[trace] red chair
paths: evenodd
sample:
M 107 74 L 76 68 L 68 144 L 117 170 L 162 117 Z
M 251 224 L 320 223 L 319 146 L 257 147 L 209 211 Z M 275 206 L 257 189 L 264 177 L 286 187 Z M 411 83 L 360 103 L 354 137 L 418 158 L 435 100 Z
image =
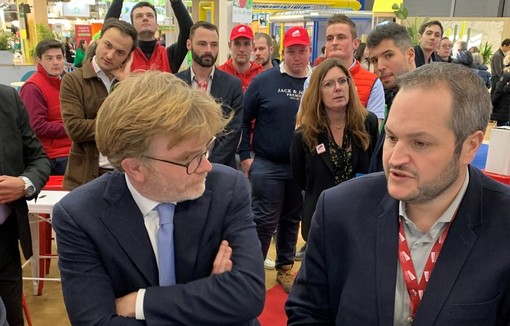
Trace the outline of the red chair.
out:
M 32 323 L 30 315 L 24 293 L 22 293 L 22 298 L 21 296 L 22 302 L 22 306 L 25 317 L 27 322 L 29 326 L 32 326 Z
M 489 172 L 482 170 L 486 175 L 495 180 L 505 184 L 510 185 L 510 175 L 502 175 Z
M 39 255 L 47 257 L 56 255 L 51 253 L 52 246 L 52 231 L 51 224 L 47 222 L 39 222 Z M 63 185 L 64 176 L 50 176 L 48 181 L 43 190 L 48 190 L 59 191 L 64 190 Z M 51 258 L 43 258 L 40 260 L 39 271 L 39 277 L 49 274 L 50 270 L 50 266 Z M 37 295 L 42 295 L 42 292 L 44 284 L 43 281 L 40 281 L 38 286 Z M 49 219 L 50 216 L 46 214 L 41 214 L 44 218 Z

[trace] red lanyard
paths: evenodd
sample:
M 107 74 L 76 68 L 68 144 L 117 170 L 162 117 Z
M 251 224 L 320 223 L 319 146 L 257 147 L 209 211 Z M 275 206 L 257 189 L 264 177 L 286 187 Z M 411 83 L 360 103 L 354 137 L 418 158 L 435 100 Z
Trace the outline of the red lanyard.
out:
M 455 214 L 450 223 L 444 230 L 432 248 L 424 268 L 422 277 L 419 283 L 411 256 L 409 247 L 406 239 L 403 222 L 403 218 L 400 218 L 399 227 L 399 259 L 407 290 L 410 297 L 411 315 L 408 319 L 411 323 L 414 318 L 417 311 L 434 267 L 442 248 Z
M 208 89 L 208 79 L 206 80 L 202 83 L 197 80 L 196 78 L 195 80 L 197 84 L 198 88 L 199 89 L 203 91 L 203 92 L 207 93 Z

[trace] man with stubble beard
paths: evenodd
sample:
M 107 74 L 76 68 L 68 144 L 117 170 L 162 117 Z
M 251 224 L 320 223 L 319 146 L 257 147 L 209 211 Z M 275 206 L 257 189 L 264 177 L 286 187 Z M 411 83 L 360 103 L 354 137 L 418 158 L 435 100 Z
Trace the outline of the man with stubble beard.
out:
M 216 69 L 214 65 L 217 59 L 219 48 L 219 38 L 217 26 L 208 22 L 202 21 L 198 21 L 191 27 L 189 39 L 187 41 L 187 48 L 192 54 L 192 64 L 190 68 L 175 75 L 187 82 L 192 88 L 201 90 L 215 98 L 218 103 L 221 103 L 224 115 L 229 116 L 233 110 L 233 118 L 227 126 L 227 130 L 221 136 L 216 139 L 214 148 L 209 158 L 210 162 L 223 164 L 236 168 L 235 154 L 240 138 L 243 113 L 243 94 L 241 81 L 237 78 L 218 69 Z

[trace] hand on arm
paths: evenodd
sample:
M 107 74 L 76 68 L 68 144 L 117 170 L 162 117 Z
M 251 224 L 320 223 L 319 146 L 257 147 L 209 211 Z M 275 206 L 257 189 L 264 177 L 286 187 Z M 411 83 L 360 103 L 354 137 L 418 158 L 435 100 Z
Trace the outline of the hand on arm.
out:
M 220 245 L 219 249 L 213 264 L 213 268 L 210 275 L 225 273 L 223 272 L 229 272 L 232 270 L 233 264 L 231 260 L 232 253 L 232 249 L 229 245 L 228 241 L 223 240 Z
M 253 159 L 251 158 L 247 159 L 246 159 L 241 162 L 242 169 L 245 176 L 248 177 L 249 170 L 253 162 Z
M 137 292 L 132 292 L 122 297 L 118 298 L 115 300 L 116 310 L 117 315 L 125 317 L 135 318 Z

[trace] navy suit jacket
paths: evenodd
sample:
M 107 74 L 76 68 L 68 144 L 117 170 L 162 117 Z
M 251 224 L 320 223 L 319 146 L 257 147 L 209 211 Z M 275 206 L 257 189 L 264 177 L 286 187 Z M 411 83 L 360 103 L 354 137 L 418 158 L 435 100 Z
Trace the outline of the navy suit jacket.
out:
M 235 158 L 235 154 L 240 141 L 243 113 L 243 104 L 244 98 L 241 81 L 237 78 L 218 69 L 215 69 L 211 87 L 210 95 L 214 97 L 219 104 L 221 104 L 224 116 L 229 116 L 233 111 L 233 116 L 224 133 L 217 138 L 213 151 L 209 157 L 210 162 L 222 164 L 235 168 L 237 167 Z M 191 78 L 190 67 L 187 70 L 177 73 L 176 76 L 183 80 L 191 86 Z
M 398 262 L 398 201 L 389 196 L 386 189 L 386 179 L 382 173 L 375 173 L 345 182 L 324 192 L 321 196 L 313 219 L 305 258 L 286 304 L 289 325 L 317 325 L 382 326 L 393 325 L 395 292 Z M 470 179 L 468 187 L 434 269 L 412 326 L 438 325 L 453 326 L 509 325 L 510 320 L 510 204 L 510 188 L 485 176 L 478 169 L 469 167 Z
M 144 219 L 127 187 L 124 174 L 119 172 L 108 173 L 73 191 L 59 202 L 54 208 L 53 223 L 56 233 L 64 299 L 70 320 L 73 325 L 259 325 L 255 319 L 263 309 L 265 292 L 263 260 L 250 206 L 250 198 L 246 178 L 239 172 L 214 163 L 213 170 L 207 175 L 205 192 L 199 199 L 177 203 L 174 218 L 174 237 L 177 286 L 159 287 L 157 262 L 144 223 Z M 146 289 L 144 300 L 145 321 L 116 316 L 115 299 L 142 288 Z M 222 240 L 227 240 L 232 248 L 233 271 L 215 275 L 210 275 L 215 257 Z

